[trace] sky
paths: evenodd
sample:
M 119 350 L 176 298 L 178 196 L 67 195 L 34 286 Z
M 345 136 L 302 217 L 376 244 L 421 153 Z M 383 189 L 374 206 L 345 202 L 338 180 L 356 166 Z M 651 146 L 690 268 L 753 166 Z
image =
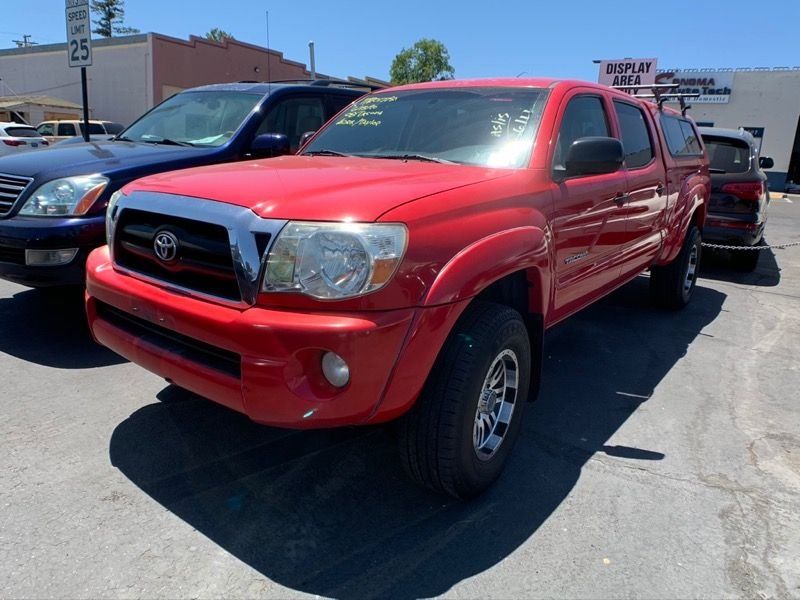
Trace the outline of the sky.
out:
M 281 52 L 288 58 L 308 63 L 308 41 L 315 40 L 317 71 L 334 76 L 370 76 L 387 79 L 392 58 L 402 49 L 425 37 L 439 39 L 448 49 L 457 78 L 524 75 L 597 80 L 597 68 L 592 59 L 657 56 L 659 69 L 780 66 L 800 66 L 800 0 L 779 0 L 757 3 L 734 0 L 655 1 L 613 0 L 498 1 L 376 0 L 349 1 L 189 0 L 126 0 L 126 24 L 144 32 L 151 31 L 186 39 L 190 34 L 202 35 L 215 26 L 224 29 L 240 40 L 266 46 L 268 10 L 270 47 Z M 64 0 L 1 0 L 0 48 L 15 47 L 13 41 L 28 33 L 39 44 L 65 41 Z

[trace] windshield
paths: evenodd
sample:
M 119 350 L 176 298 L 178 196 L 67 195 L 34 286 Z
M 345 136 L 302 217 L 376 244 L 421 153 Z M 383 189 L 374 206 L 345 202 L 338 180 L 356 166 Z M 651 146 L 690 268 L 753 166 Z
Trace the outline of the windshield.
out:
M 453 88 L 449 89 L 399 91 L 371 95 L 357 102 L 339 116 L 304 150 L 303 154 L 336 153 L 376 158 L 405 158 L 409 160 L 428 160 L 494 167 L 520 168 L 527 164 L 546 95 L 544 90 L 528 88 Z
M 750 147 L 746 142 L 727 138 L 703 136 L 710 163 L 710 168 L 715 171 L 719 172 L 734 173 L 743 173 L 749 171 L 750 167 Z
M 134 141 L 154 143 L 175 143 L 196 146 L 220 146 L 229 140 L 261 99 L 261 95 L 231 91 L 201 91 L 179 93 L 157 106 L 120 134 L 120 137 Z

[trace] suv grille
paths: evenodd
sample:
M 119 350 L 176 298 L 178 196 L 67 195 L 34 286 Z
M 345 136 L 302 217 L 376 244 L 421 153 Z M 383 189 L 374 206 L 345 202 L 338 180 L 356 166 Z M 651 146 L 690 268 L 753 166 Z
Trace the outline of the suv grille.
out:
M 126 209 L 121 212 L 115 228 L 114 245 L 114 260 L 121 267 L 191 290 L 235 301 L 241 301 L 241 295 L 233 264 L 230 241 L 227 229 L 223 226 L 185 218 L 171 216 L 133 209 Z M 169 261 L 162 260 L 155 252 L 155 237 L 162 232 L 171 233 L 177 241 L 176 257 Z
M 0 174 L 0 217 L 9 213 L 17 200 L 33 179 Z

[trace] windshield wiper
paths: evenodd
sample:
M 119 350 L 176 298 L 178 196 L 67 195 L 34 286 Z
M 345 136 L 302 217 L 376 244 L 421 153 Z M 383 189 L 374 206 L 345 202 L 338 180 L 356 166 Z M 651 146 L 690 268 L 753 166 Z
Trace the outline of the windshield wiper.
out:
M 708 169 L 710 173 L 721 174 L 727 173 L 727 171 L 723 169 L 715 168 L 712 167 Z
M 348 157 L 354 155 L 345 153 L 327 149 L 322 149 L 318 150 L 313 150 L 304 152 L 303 155 L 309 156 L 318 155 L 327 156 L 331 156 Z
M 159 139 L 141 139 L 140 141 L 144 143 L 157 144 L 171 145 L 187 147 L 194 147 L 193 143 L 175 140 L 168 138 L 161 138 Z
M 119 135 L 112 138 L 111 141 L 124 141 L 133 142 L 136 141 L 132 139 L 125 136 L 124 136 Z
M 400 155 L 366 155 L 370 158 L 389 159 L 401 160 L 406 161 L 411 160 L 444 164 L 457 164 L 455 162 L 440 158 L 419 154 L 404 154 Z

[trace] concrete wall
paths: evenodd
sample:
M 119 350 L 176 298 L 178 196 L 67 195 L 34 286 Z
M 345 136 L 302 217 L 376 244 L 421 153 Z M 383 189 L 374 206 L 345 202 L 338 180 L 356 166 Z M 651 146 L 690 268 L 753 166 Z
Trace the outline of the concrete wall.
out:
M 775 164 L 774 168 L 767 172 L 772 189 L 782 190 L 785 182 L 800 114 L 800 69 L 773 69 L 769 70 L 735 70 L 729 103 L 723 104 L 708 104 L 694 103 L 689 113 L 695 121 L 713 122 L 714 126 L 728 128 L 749 127 L 765 127 L 761 155 L 773 157 Z
M 261 47 L 232 40 L 218 43 L 192 36 L 188 41 L 152 33 L 153 63 L 153 102 L 157 103 L 179 90 L 206 84 L 232 82 L 246 80 L 265 81 L 287 79 L 307 79 L 311 76 L 304 64 L 285 59 L 281 52 L 269 51 Z
M 89 81 L 89 102 L 93 118 L 117 121 L 127 125 L 152 105 L 150 33 L 111 40 L 93 40 L 93 65 L 87 69 Z M 12 95 L 10 90 L 19 95 L 46 95 L 81 104 L 80 70 L 67 68 L 66 44 L 54 44 L 0 51 L 0 85 L 1 95 Z

